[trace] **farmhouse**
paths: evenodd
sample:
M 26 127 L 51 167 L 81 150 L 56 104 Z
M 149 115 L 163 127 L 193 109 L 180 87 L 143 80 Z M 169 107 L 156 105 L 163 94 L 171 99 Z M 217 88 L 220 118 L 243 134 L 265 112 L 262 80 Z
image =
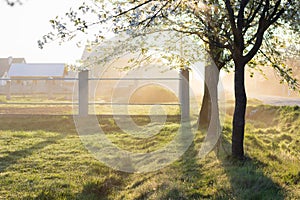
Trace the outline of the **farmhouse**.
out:
M 11 87 L 10 89 L 12 94 L 40 93 L 62 93 L 69 92 L 73 89 L 70 83 L 63 80 L 54 80 L 57 79 L 64 78 L 70 75 L 66 68 L 65 64 L 61 63 L 13 63 L 10 68 L 8 72 L 8 77 L 13 80 L 11 82 Z
M 25 59 L 23 58 L 17 58 L 10 57 L 6 58 L 0 58 L 0 78 L 7 78 L 8 76 L 8 72 L 12 64 L 17 63 L 26 63 Z M 0 81 L 0 86 L 1 86 L 5 85 L 5 81 Z

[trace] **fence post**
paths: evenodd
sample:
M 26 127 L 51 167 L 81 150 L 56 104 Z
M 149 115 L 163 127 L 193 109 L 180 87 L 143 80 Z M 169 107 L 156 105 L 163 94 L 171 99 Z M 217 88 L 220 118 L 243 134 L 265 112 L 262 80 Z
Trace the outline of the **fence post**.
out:
M 78 73 L 78 81 L 79 94 L 78 92 L 79 100 L 78 98 L 79 104 L 79 115 L 80 117 L 84 117 L 88 116 L 88 101 L 89 97 L 88 76 L 89 71 L 87 70 L 86 70 Z
M 11 80 L 7 80 L 9 81 L 6 81 L 6 100 L 11 100 Z
M 48 94 L 48 99 L 52 99 L 53 97 L 53 82 L 54 84 L 53 80 L 50 79 L 54 79 L 52 77 L 48 77 L 49 80 L 46 80 L 46 86 L 48 90 L 47 92 Z
M 189 120 L 190 110 L 190 105 L 189 88 L 189 70 L 187 69 L 181 69 L 180 72 L 180 78 L 179 93 L 181 108 L 181 117 L 182 121 L 186 121 Z

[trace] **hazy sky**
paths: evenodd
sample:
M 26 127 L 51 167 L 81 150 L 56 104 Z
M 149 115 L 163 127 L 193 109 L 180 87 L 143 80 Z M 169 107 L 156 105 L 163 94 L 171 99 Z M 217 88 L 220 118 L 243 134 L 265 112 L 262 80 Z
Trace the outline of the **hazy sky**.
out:
M 81 58 L 83 49 L 78 48 L 74 42 L 63 43 L 60 47 L 57 42 L 52 42 L 51 44 L 47 44 L 43 50 L 38 48 L 37 41 L 42 38 L 43 35 L 49 32 L 52 28 L 48 20 L 55 18 L 57 15 L 61 16 L 72 7 L 78 5 L 83 1 L 75 0 L 24 0 L 24 4 L 21 6 L 17 5 L 13 7 L 6 5 L 3 0 L 0 0 L 0 23 L 1 27 L 0 32 L 0 57 L 4 58 L 9 56 L 16 57 L 24 57 L 27 63 L 32 62 L 41 62 L 45 63 L 49 62 L 56 63 L 54 62 L 72 63 Z

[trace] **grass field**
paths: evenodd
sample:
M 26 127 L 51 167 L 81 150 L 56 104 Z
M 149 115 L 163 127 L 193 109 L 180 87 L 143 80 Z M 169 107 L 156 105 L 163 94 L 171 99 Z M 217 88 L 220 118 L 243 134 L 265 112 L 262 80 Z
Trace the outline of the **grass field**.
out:
M 255 105 L 249 105 L 247 112 L 247 119 L 245 142 L 246 160 L 242 162 L 230 158 L 231 117 L 227 116 L 225 121 L 221 143 L 216 151 L 212 152 L 203 159 L 199 159 L 197 152 L 203 139 L 204 132 L 199 132 L 195 137 L 194 142 L 182 157 L 171 165 L 158 171 L 141 174 L 133 174 L 112 170 L 94 158 L 83 146 L 76 131 L 72 115 L 0 115 L 0 199 L 140 199 L 270 199 L 300 199 L 300 107 L 282 107 Z M 112 141 L 123 148 L 134 147 L 136 151 L 150 151 L 159 148 L 171 140 L 179 127 L 177 118 L 169 118 L 163 130 L 158 134 L 143 141 L 130 138 L 119 129 L 113 119 L 106 117 L 99 118 L 100 125 Z M 140 124 L 147 124 L 149 119 L 144 117 L 135 117 L 135 121 Z M 229 114 L 232 109 L 228 109 Z

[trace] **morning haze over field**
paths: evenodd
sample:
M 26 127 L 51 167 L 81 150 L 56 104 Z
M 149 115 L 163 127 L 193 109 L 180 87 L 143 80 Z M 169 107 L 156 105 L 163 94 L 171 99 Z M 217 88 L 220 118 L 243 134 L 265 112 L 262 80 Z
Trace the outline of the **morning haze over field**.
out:
M 66 1 L 50 0 L 0 0 L 1 49 L 0 54 L 0 199 L 61 199 L 162 200 L 234 199 L 238 200 L 263 199 L 300 199 L 300 103 L 299 82 L 300 78 L 299 1 L 261 0 L 257 1 L 215 0 L 202 1 L 184 0 L 117 1 L 71 0 Z

